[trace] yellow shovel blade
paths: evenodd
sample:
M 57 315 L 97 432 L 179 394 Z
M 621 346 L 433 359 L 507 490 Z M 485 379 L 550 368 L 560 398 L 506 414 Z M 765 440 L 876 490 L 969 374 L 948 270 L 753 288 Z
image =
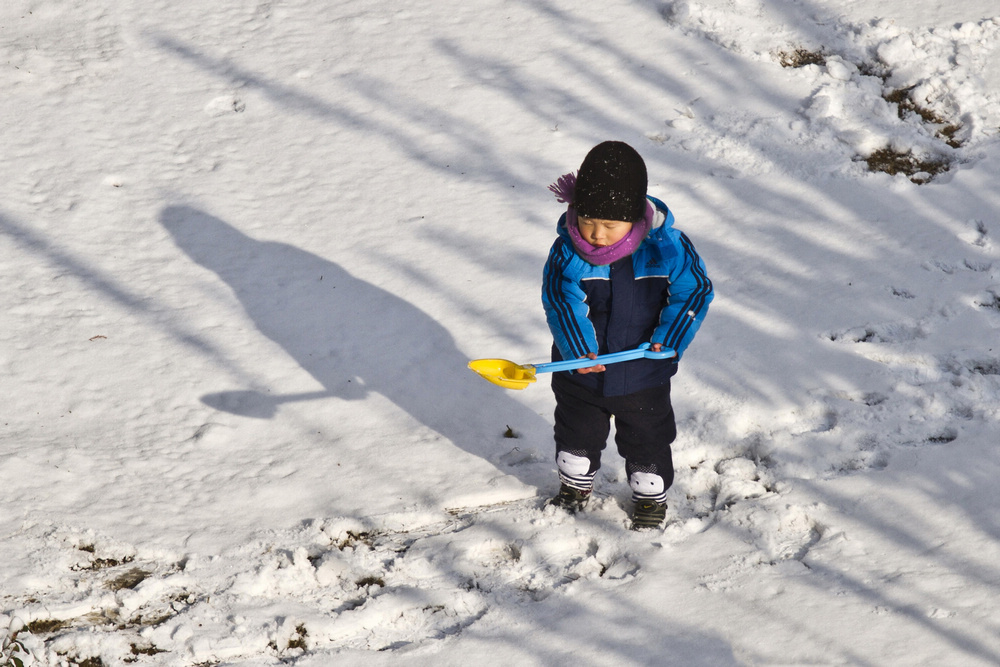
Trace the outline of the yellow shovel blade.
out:
M 536 381 L 534 366 L 522 366 L 510 361 L 499 359 L 481 359 L 472 361 L 468 365 L 468 367 L 490 382 L 508 389 L 523 389 Z

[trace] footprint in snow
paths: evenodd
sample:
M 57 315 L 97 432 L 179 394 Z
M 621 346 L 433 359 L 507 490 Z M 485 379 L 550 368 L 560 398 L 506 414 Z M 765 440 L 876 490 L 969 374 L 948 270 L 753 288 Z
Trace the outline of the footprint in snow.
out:
M 851 328 L 843 331 L 827 333 L 827 338 L 833 342 L 878 343 L 888 344 L 901 343 L 926 338 L 927 332 L 921 324 L 909 322 L 899 322 L 895 323 L 872 324 Z
M 205 113 L 211 116 L 216 117 L 237 113 L 242 113 L 246 108 L 246 104 L 240 97 L 233 95 L 224 95 L 212 99 L 204 108 Z

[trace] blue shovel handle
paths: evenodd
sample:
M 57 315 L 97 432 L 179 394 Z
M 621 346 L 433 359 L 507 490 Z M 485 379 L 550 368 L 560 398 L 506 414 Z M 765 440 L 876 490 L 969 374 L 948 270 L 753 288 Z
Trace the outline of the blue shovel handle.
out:
M 671 349 L 664 349 L 658 353 L 649 349 L 652 344 L 644 343 L 636 349 L 596 356 L 595 360 L 586 358 L 547 363 L 530 366 L 536 373 L 553 372 L 586 368 L 598 365 L 605 365 L 642 358 L 655 359 L 667 359 L 676 357 L 676 352 Z

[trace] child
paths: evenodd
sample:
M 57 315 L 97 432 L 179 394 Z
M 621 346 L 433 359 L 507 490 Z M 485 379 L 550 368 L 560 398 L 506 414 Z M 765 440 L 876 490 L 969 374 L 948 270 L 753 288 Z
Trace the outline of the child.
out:
M 561 489 L 549 502 L 575 513 L 588 501 L 610 430 L 610 417 L 615 416 L 617 448 L 624 460 L 634 503 L 632 529 L 661 526 L 666 514 L 666 492 L 673 480 L 671 445 L 677 433 L 670 398 L 670 380 L 678 368 L 676 363 L 698 330 L 713 297 L 713 288 L 700 258 L 687 236 L 673 228 L 674 217 L 663 202 L 647 195 L 647 171 L 642 157 L 626 143 L 610 141 L 595 146 L 585 158 L 576 177 L 568 173 L 549 188 L 569 207 L 557 224 L 558 235 L 545 265 L 542 300 L 554 342 L 552 360 L 583 358 L 632 349 L 647 341 L 653 350 L 674 349 L 678 358 L 671 360 L 642 359 L 552 374 L 552 387 L 556 400 L 554 437 Z

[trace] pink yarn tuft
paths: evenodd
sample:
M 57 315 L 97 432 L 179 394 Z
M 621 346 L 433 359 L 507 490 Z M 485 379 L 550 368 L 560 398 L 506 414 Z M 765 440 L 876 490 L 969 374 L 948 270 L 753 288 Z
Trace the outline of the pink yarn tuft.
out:
M 554 183 L 548 186 L 548 189 L 554 193 L 558 201 L 567 204 L 572 205 L 575 191 L 576 179 L 575 173 L 571 172 L 562 176 Z

